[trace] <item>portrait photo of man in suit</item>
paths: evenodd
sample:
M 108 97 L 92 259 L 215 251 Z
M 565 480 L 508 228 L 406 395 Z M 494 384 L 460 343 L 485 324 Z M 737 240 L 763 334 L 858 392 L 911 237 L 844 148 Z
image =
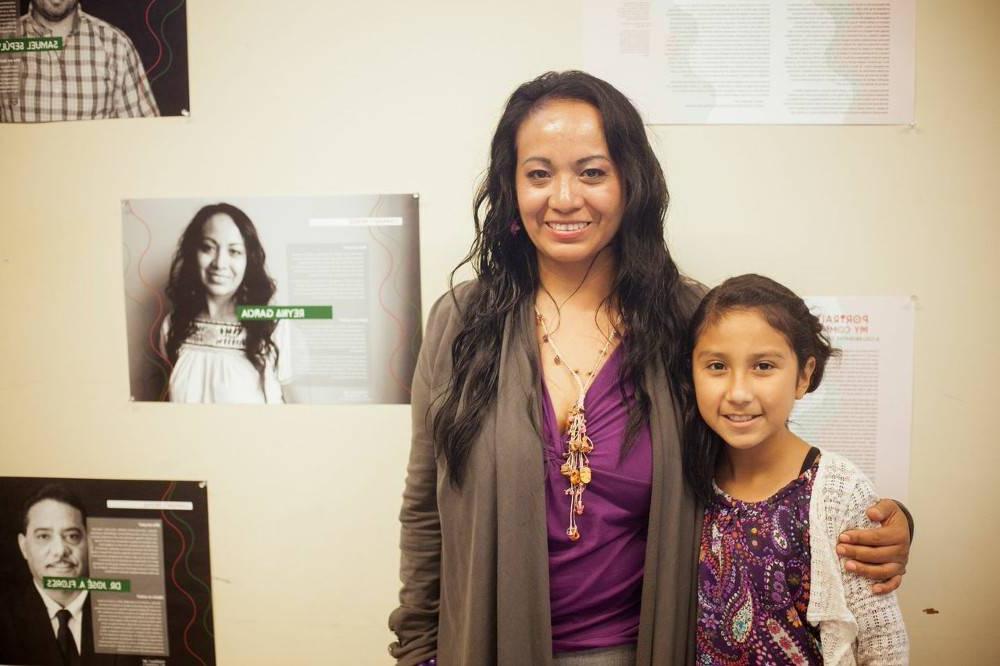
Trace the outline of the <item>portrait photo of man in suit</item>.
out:
M 40 488 L 25 501 L 22 511 L 20 532 L 17 536 L 18 547 L 31 575 L 31 583 L 13 585 L 0 601 L 0 663 L 48 666 L 80 666 L 137 663 L 135 658 L 94 654 L 93 621 L 88 590 L 73 589 L 45 589 L 45 577 L 78 578 L 88 576 L 88 546 L 85 506 L 77 496 L 61 485 L 49 484 Z

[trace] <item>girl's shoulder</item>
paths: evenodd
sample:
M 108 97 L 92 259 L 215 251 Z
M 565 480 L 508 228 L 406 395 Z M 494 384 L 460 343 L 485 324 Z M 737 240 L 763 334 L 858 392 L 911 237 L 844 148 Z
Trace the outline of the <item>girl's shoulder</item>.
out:
M 814 485 L 811 503 L 813 517 L 820 517 L 830 534 L 838 535 L 844 529 L 875 526 L 865 515 L 866 509 L 878 501 L 878 496 L 870 479 L 852 462 L 841 454 L 828 450 L 822 450 Z

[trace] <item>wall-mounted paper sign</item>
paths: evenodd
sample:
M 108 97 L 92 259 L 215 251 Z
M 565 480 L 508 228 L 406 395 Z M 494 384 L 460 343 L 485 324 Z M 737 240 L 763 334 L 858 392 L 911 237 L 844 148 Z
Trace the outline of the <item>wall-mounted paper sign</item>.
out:
M 408 403 L 410 386 L 421 339 L 421 315 L 417 196 L 409 194 L 324 197 L 129 200 L 122 203 L 124 274 L 132 400 L 195 403 Z
M 139 2 L 115 0 L 0 0 L 0 122 L 43 122 L 116 118 L 188 115 L 189 103 L 185 0 Z
M 635 102 L 648 124 L 908 124 L 914 122 L 915 46 L 915 0 L 728 0 L 720 3 L 703 0 L 584 0 L 583 5 L 583 61 L 585 70 L 614 84 Z
M 847 457 L 873 481 L 882 495 L 905 500 L 908 492 L 913 381 L 915 302 L 911 297 L 812 297 L 806 299 L 814 313 L 819 317 L 832 344 L 840 350 L 840 356 L 830 359 L 819 389 L 797 403 L 790 420 L 790 428 L 810 444 L 836 451 Z
M 115 664 L 121 666 L 164 666 L 168 664 L 215 664 L 206 484 L 189 482 L 0 477 L 0 664 Z

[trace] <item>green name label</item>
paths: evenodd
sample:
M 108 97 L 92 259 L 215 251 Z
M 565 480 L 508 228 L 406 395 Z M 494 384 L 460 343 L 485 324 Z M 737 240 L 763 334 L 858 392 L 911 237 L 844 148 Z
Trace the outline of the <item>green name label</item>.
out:
M 259 306 L 241 305 L 236 307 L 238 319 L 244 321 L 278 320 L 285 319 L 299 320 L 304 319 L 333 319 L 332 306 Z
M 117 592 L 126 593 L 130 592 L 130 579 L 102 579 L 82 577 L 77 578 L 57 577 L 43 577 L 43 589 L 55 589 L 84 591 Z
M 7 53 L 24 53 L 48 51 L 59 51 L 63 49 L 63 39 L 60 37 L 53 37 L 49 38 L 0 38 L 0 54 Z

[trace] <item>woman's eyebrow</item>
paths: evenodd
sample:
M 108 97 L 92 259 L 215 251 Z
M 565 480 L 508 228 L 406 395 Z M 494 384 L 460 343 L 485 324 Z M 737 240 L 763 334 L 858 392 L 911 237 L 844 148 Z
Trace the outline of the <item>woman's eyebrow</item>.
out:
M 575 165 L 580 165 L 589 161 L 597 159 L 611 161 L 608 156 L 601 154 L 593 154 L 581 158 L 575 161 Z M 521 162 L 522 165 L 532 161 L 537 161 L 550 166 L 552 163 L 550 159 L 538 156 L 530 156 Z

